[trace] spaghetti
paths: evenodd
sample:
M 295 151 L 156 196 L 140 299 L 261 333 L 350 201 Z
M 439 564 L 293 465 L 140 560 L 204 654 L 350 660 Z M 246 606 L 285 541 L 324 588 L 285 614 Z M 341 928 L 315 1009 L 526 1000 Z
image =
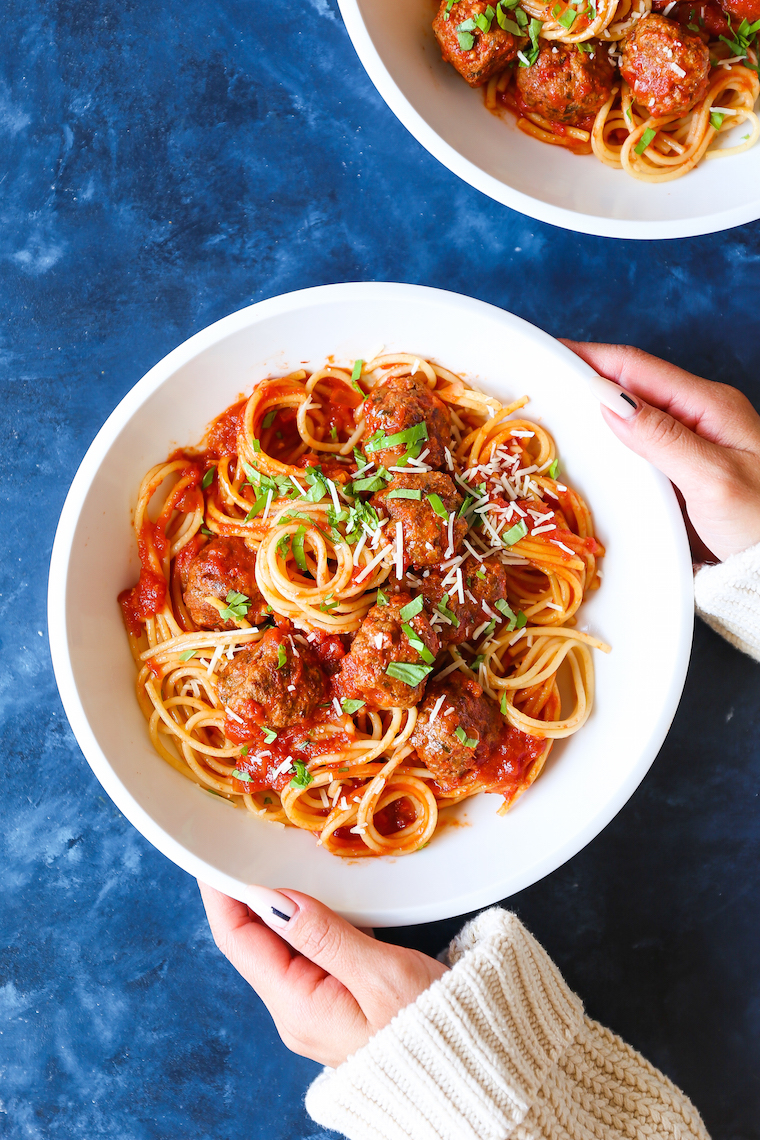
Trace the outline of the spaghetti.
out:
M 520 415 L 527 396 L 504 406 L 437 364 L 403 353 L 356 362 L 352 371 L 332 366 L 265 380 L 211 424 L 203 451 L 181 451 L 149 470 L 140 487 L 134 520 L 141 566 L 139 583 L 119 596 L 137 669 L 137 694 L 157 754 L 188 779 L 271 823 L 310 830 L 330 853 L 346 856 L 408 854 L 428 844 L 437 829 L 440 809 L 483 790 L 501 793 L 504 813 L 539 775 L 554 741 L 580 730 L 593 707 L 594 683 L 591 649 L 609 648 L 574 625 L 578 606 L 599 584 L 598 560 L 603 554 L 584 500 L 559 479 L 555 442 L 543 428 Z M 566 672 L 569 697 L 560 695 L 559 668 Z

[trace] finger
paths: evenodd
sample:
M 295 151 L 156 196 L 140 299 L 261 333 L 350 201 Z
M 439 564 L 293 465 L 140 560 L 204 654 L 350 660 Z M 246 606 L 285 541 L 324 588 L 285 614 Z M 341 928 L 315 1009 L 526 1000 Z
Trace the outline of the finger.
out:
M 745 447 L 749 436 L 757 433 L 760 422 L 750 402 L 736 389 L 699 377 L 639 349 L 627 346 L 561 341 L 604 377 L 617 383 L 653 406 L 665 411 L 692 430 L 713 442 L 730 447 Z

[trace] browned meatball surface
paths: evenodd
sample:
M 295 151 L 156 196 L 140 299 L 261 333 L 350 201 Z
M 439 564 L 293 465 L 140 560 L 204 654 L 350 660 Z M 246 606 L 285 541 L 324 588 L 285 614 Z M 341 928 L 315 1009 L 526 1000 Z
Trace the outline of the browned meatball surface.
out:
M 423 380 L 407 377 L 391 380 L 372 391 L 362 407 L 367 431 L 362 445 L 367 458 L 380 466 L 389 467 L 395 465 L 414 447 L 415 456 L 427 451 L 424 462 L 435 469 L 444 465 L 445 459 L 444 448 L 451 446 L 451 425 L 449 412 L 445 404 L 431 392 Z M 418 445 L 403 443 L 390 447 L 382 447 L 383 440 L 424 422 L 427 429 L 427 439 L 419 441 Z
M 760 0 L 722 0 L 721 6 L 730 16 L 734 18 L 734 27 L 736 28 L 742 19 L 747 19 L 751 24 L 760 19 Z
M 218 695 L 223 704 L 248 721 L 256 712 L 263 713 L 263 723 L 274 728 L 283 728 L 309 718 L 325 698 L 326 686 L 318 660 L 309 646 L 298 643 L 278 629 L 267 630 L 260 641 L 242 650 L 220 669 L 218 677 Z M 251 703 L 261 706 L 260 710 L 251 707 Z
M 710 70 L 709 50 L 698 35 L 676 22 L 656 13 L 651 13 L 637 22 L 632 33 L 623 42 L 620 67 L 621 73 L 631 89 L 635 102 L 646 108 L 654 118 L 686 114 L 704 95 L 709 84 Z
M 459 594 L 452 585 L 443 585 L 444 579 L 448 577 L 448 572 L 432 570 L 427 578 L 423 578 L 421 589 L 427 608 L 433 612 L 447 594 L 445 608 L 452 612 L 458 625 L 452 623 L 436 624 L 435 628 L 442 645 L 457 644 L 470 640 L 475 630 L 492 617 L 483 608 L 484 601 L 501 621 L 501 615 L 494 608 L 497 601 L 507 599 L 505 566 L 495 557 L 490 557 L 481 562 L 470 554 L 461 565 L 464 591 L 464 604 L 459 599 Z
M 443 790 L 452 790 L 472 780 L 482 757 L 481 742 L 493 743 L 504 728 L 504 721 L 495 702 L 485 695 L 477 683 L 460 672 L 456 672 L 429 686 L 410 740 L 420 758 Z M 438 704 L 438 710 L 433 720 L 431 715 Z
M 363 699 L 373 708 L 384 709 L 397 707 L 410 708 L 422 699 L 426 682 L 426 675 L 415 684 L 413 677 L 405 680 L 388 675 L 387 670 L 390 664 L 405 664 L 428 669 L 432 662 L 425 660 L 426 654 L 420 652 L 419 642 L 433 659 L 441 647 L 423 609 L 412 617 L 405 617 L 401 611 L 414 600 L 407 594 L 395 594 L 386 606 L 378 605 L 369 610 L 354 639 L 349 653 L 343 659 L 340 672 L 336 678 L 337 687 L 345 696 Z M 412 641 L 409 636 L 409 628 L 412 632 Z
M 432 25 L 442 53 L 443 59 L 451 64 L 472 87 L 480 86 L 514 59 L 521 44 L 525 42 L 525 38 L 517 38 L 510 32 L 500 28 L 495 17 L 491 18 L 489 30 L 483 31 L 471 23 L 478 15 L 485 15 L 490 5 L 489 0 L 458 0 L 447 13 L 448 0 L 443 0 Z
M 212 540 L 204 546 L 191 562 L 182 577 L 182 586 L 185 605 L 195 624 L 205 630 L 231 630 L 239 628 L 234 620 L 223 620 L 217 608 L 205 599 L 212 597 L 224 603 L 230 590 L 243 594 L 252 602 L 245 617 L 253 624 L 265 618 L 267 604 L 256 585 L 255 576 L 255 553 L 249 550 L 244 540 L 238 537 L 220 537 Z
M 612 88 L 614 72 L 607 50 L 595 41 L 589 41 L 593 52 L 584 52 L 576 45 L 541 40 L 540 52 L 534 66 L 517 69 L 515 82 L 523 102 L 528 108 L 553 122 L 567 125 L 589 127 L 592 119 L 608 99 Z
M 652 8 L 653 12 L 663 12 L 667 7 L 669 18 L 683 25 L 694 24 L 711 39 L 717 39 L 720 35 L 731 36 L 731 31 L 725 13 L 719 5 L 710 0 L 700 1 L 699 6 L 695 6 L 694 0 L 678 0 L 674 9 L 671 0 L 653 0 Z M 760 15 L 760 0 L 730 0 L 739 7 L 747 3 L 754 3 Z M 723 5 L 728 11 L 728 1 Z
M 448 518 L 451 512 L 458 513 L 463 501 L 450 477 L 439 471 L 415 474 L 397 474 L 384 490 L 376 493 L 371 501 L 376 510 L 381 508 L 392 519 L 386 530 L 389 540 L 395 540 L 396 521 L 402 524 L 404 550 L 404 564 L 419 568 L 436 566 L 445 559 L 449 544 Z M 452 557 L 460 548 L 468 525 L 461 519 L 456 519 L 453 525 L 454 550 L 447 556 Z M 446 518 L 436 511 L 437 499 L 445 512 Z M 398 491 L 408 492 L 412 497 L 397 496 Z M 430 499 L 431 494 L 437 496 L 434 506 Z

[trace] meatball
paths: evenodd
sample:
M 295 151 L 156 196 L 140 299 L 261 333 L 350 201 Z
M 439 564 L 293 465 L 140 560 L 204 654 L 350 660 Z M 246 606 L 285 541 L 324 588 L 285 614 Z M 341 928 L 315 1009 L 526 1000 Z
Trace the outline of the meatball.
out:
M 760 19 L 760 0 L 722 0 L 721 6 L 725 12 L 740 22 L 746 18 L 751 24 Z
M 208 542 L 193 559 L 181 575 L 181 582 L 185 606 L 196 625 L 203 629 L 214 630 L 231 630 L 239 628 L 234 620 L 223 620 L 217 607 L 205 599 L 211 597 L 225 602 L 229 592 L 234 591 L 245 595 L 252 602 L 245 617 L 253 623 L 265 619 L 267 604 L 255 582 L 255 555 L 241 537 L 219 537 Z
M 222 703 L 243 719 L 252 720 L 251 701 L 262 707 L 264 723 L 275 728 L 283 728 L 309 718 L 320 702 L 326 699 L 325 681 L 317 659 L 309 646 L 299 643 L 296 648 L 291 638 L 278 629 L 270 629 L 257 643 L 243 649 L 220 669 L 218 677 L 218 694 Z
M 442 53 L 443 59 L 451 64 L 472 87 L 482 86 L 495 74 L 503 70 L 516 56 L 518 49 L 526 40 L 500 28 L 496 19 L 491 17 L 489 31 L 483 31 L 474 25 L 474 19 L 481 15 L 487 20 L 486 10 L 489 6 L 489 0 L 459 0 L 449 9 L 448 0 L 443 0 L 432 25 Z M 468 36 L 472 41 L 472 47 L 462 46 L 469 42 Z
M 635 101 L 647 109 L 652 117 L 679 116 L 687 113 L 704 95 L 709 84 L 710 70 L 709 50 L 697 34 L 688 30 L 678 23 L 661 15 L 650 13 L 639 21 L 623 43 L 620 68 L 623 77 L 629 85 Z
M 402 612 L 413 600 L 409 594 L 395 594 L 386 606 L 376 605 L 366 615 L 336 678 L 337 687 L 345 696 L 363 699 L 372 707 L 380 709 L 413 707 L 422 699 L 426 682 L 426 674 L 414 684 L 414 674 L 405 679 L 388 675 L 387 670 L 391 664 L 406 664 L 429 669 L 440 647 L 438 638 L 423 610 L 408 618 Z M 412 641 L 407 632 L 413 630 Z
M 449 573 L 433 569 L 427 578 L 423 578 L 421 589 L 427 608 L 434 612 L 444 596 L 448 595 L 445 605 L 454 615 L 459 624 L 440 624 L 435 627 L 442 645 L 457 644 L 470 640 L 475 629 L 491 618 L 482 607 L 483 601 L 493 611 L 496 603 L 507 598 L 506 572 L 503 564 L 495 557 L 490 557 L 481 562 L 470 554 L 461 565 L 464 589 L 464 603 L 459 601 L 459 596 L 451 585 L 444 586 L 443 582 Z
M 376 509 L 382 507 L 391 520 L 388 529 L 390 539 L 395 538 L 395 523 L 400 521 L 402 525 L 404 549 L 404 564 L 419 568 L 437 565 L 444 560 L 449 549 L 449 533 L 448 518 L 451 513 L 457 514 L 463 502 L 450 477 L 439 471 L 413 474 L 398 474 L 384 489 L 373 496 L 371 503 Z M 453 524 L 452 532 L 454 548 L 449 557 L 459 549 L 467 529 L 466 521 L 456 518 Z M 400 491 L 409 493 L 415 497 L 405 497 L 395 493 Z M 437 496 L 431 503 L 431 496 Z
M 517 69 L 516 85 L 525 106 L 552 122 L 568 125 L 587 127 L 589 119 L 594 117 L 610 96 L 614 73 L 607 50 L 596 42 L 591 42 L 592 52 L 583 52 L 577 44 L 553 43 L 542 39 L 539 54 L 534 66 Z
M 453 790 L 465 784 L 474 782 L 478 766 L 485 758 L 484 754 L 503 731 L 504 721 L 495 702 L 485 695 L 478 683 L 456 671 L 444 679 L 431 684 L 418 714 L 418 719 L 409 741 L 442 790 Z M 430 720 L 437 705 L 438 709 L 435 719 Z
M 400 459 L 406 455 L 414 445 L 402 443 L 391 447 L 376 446 L 381 440 L 373 441 L 371 437 L 381 432 L 386 438 L 425 422 L 428 439 L 418 441 L 417 454 L 428 450 L 424 463 L 433 468 L 441 467 L 445 460 L 444 449 L 451 446 L 451 423 L 448 408 L 422 381 L 407 377 L 390 380 L 372 391 L 363 406 L 367 434 L 363 442 L 364 451 L 370 461 L 375 461 L 378 467 L 397 465 Z
M 694 0 L 678 0 L 675 7 L 668 11 L 669 17 L 683 25 L 694 24 L 711 39 L 717 39 L 720 35 L 730 36 L 731 32 L 724 12 L 718 4 L 707 0 L 696 5 Z M 671 4 L 671 0 L 653 0 L 652 10 L 660 13 Z M 754 0 L 758 15 L 760 15 L 760 0 Z M 738 7 L 742 5 L 743 0 L 732 0 Z M 729 10 L 729 0 L 725 0 L 724 7 Z M 753 0 L 747 0 L 749 5 Z

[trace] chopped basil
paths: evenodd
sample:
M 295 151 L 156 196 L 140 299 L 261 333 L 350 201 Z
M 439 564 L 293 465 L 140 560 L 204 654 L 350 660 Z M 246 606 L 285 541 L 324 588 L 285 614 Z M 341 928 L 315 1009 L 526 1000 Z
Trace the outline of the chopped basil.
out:
M 213 532 L 209 530 L 206 526 L 201 526 L 201 533 L 205 535 L 206 536 L 213 537 Z
M 528 18 L 524 10 L 520 7 L 516 7 L 515 12 L 515 16 L 518 23 L 522 28 L 526 27 L 528 22 Z
M 394 499 L 400 499 L 420 501 L 422 497 L 422 492 L 420 489 L 398 488 L 388 492 L 385 496 L 386 501 Z
M 203 489 L 207 489 L 210 485 L 213 479 L 217 467 L 213 465 L 206 471 L 202 479 L 201 485 Z
M 276 551 L 284 560 L 287 556 L 291 541 L 291 534 L 283 534 L 278 540 L 276 544 Z
M 179 661 L 186 662 L 192 658 L 195 654 L 197 650 L 190 649 L 180 654 Z
M 710 115 L 710 124 L 715 130 L 719 130 L 724 120 L 725 116 L 724 114 L 717 112 L 712 112 Z
M 344 699 L 340 702 L 344 712 L 348 715 L 352 715 L 360 709 L 364 707 L 366 702 L 360 699 Z
M 485 659 L 485 654 L 478 654 L 472 661 L 470 664 L 470 668 L 476 672 L 480 665 Z
M 287 662 L 287 654 L 284 646 L 281 642 L 278 646 L 278 660 L 277 669 L 278 671 L 284 667 Z
M 403 621 L 409 621 L 423 609 L 424 601 L 422 595 L 419 595 L 406 605 L 400 609 L 400 616 Z
M 240 771 L 238 769 L 234 769 L 232 773 L 232 777 L 236 780 L 247 783 L 252 781 L 252 777 L 249 773 Z
M 386 594 L 380 589 L 377 590 L 376 604 L 381 606 L 385 606 L 389 605 L 389 600 Z
M 290 779 L 290 786 L 303 789 L 309 786 L 313 781 L 313 777 L 307 768 L 305 763 L 301 760 L 295 759 L 292 764 L 296 774 Z
M 330 427 L 330 436 L 333 441 L 337 441 L 338 437 L 336 425 L 333 423 Z
M 476 573 L 476 577 L 480 578 L 481 579 L 485 579 L 486 575 L 486 573 L 485 569 L 481 567 Z
M 387 667 L 385 671 L 388 676 L 403 682 L 411 687 L 415 687 L 420 684 L 428 675 L 432 670 L 432 666 L 423 666 L 401 662 L 391 662 Z
M 260 442 L 257 438 L 253 437 L 251 443 L 252 441 L 252 446 L 255 453 L 259 453 L 261 451 L 261 447 Z
M 447 593 L 442 596 L 441 602 L 436 605 L 436 609 L 445 617 L 449 619 L 453 625 L 457 628 L 459 627 L 460 623 L 455 614 L 446 606 L 449 599 L 449 594 Z
M 524 520 L 520 518 L 520 521 L 508 530 L 502 537 L 503 543 L 508 546 L 512 546 L 523 538 L 527 533 L 527 526 Z
M 470 506 L 477 500 L 468 495 L 463 502 L 457 515 L 457 518 L 463 518 L 469 510 Z
M 249 750 L 249 746 L 248 745 L 244 745 L 240 750 L 240 756 L 245 756 L 247 755 Z
M 488 639 L 494 633 L 496 626 L 496 620 L 492 619 L 481 635 L 484 641 Z
M 352 382 L 355 382 L 359 380 L 361 376 L 364 363 L 363 359 L 356 359 L 354 362 L 351 377 Z
M 428 501 L 436 514 L 444 520 L 448 520 L 448 513 L 445 508 L 442 501 L 438 495 L 434 493 L 427 496 Z
M 426 422 L 422 422 L 387 437 L 383 430 L 375 433 L 364 443 L 365 451 L 377 451 L 401 445 L 416 443 L 429 438 Z
M 457 30 L 461 32 L 473 31 L 476 27 L 476 23 L 474 18 L 468 18 L 457 25 Z
M 565 12 L 559 17 L 557 22 L 563 27 L 568 30 L 572 29 L 574 23 L 577 17 L 577 13 L 570 8 L 567 8 Z
M 262 725 L 262 732 L 264 736 L 265 743 L 269 744 L 273 742 L 277 737 L 277 733 L 274 731 Z
M 320 611 L 329 614 L 337 607 L 339 603 L 333 600 L 333 593 L 329 593 L 319 605 Z
M 278 409 L 274 409 L 268 412 L 263 421 L 263 428 L 267 429 L 271 427 L 278 413 Z
M 435 660 L 435 656 L 426 646 L 412 626 L 405 622 L 402 626 L 403 633 L 404 631 L 410 644 L 418 653 L 427 664 L 432 664 Z
M 560 469 L 560 462 L 558 457 L 555 457 L 550 466 L 548 470 L 548 473 L 551 479 L 556 479 Z
M 307 563 L 304 548 L 304 540 L 307 530 L 306 525 L 301 525 L 292 537 L 292 550 L 295 561 L 299 569 L 303 571 L 307 570 Z
M 504 691 L 501 698 L 500 705 L 500 710 L 503 715 L 507 715 L 507 696 L 506 691 Z
M 516 628 L 520 629 L 526 626 L 528 618 L 524 612 L 520 611 L 517 615 L 516 624 Z
M 225 600 L 228 605 L 219 612 L 223 620 L 241 619 L 246 617 L 252 601 L 244 594 L 232 590 L 228 592 Z
M 468 748 L 475 748 L 478 743 L 478 738 L 469 738 L 464 729 L 459 725 L 455 730 L 454 734 L 463 745 Z
M 265 797 L 263 801 L 264 805 L 271 805 L 272 801 L 270 797 Z
M 642 155 L 651 142 L 655 139 L 657 131 L 651 128 L 647 128 L 643 133 L 640 140 L 634 148 L 636 155 Z
M 243 520 L 244 524 L 250 521 L 265 507 L 268 497 L 268 493 L 267 495 L 256 498 L 250 510 Z
M 377 472 L 370 476 L 354 481 L 351 486 L 352 493 L 355 494 L 361 491 L 372 492 L 383 490 L 388 482 L 392 477 L 383 467 Z
M 497 19 L 500 27 L 506 31 L 519 38 L 523 34 L 519 25 L 514 21 L 503 15 L 500 8 L 497 11 Z

